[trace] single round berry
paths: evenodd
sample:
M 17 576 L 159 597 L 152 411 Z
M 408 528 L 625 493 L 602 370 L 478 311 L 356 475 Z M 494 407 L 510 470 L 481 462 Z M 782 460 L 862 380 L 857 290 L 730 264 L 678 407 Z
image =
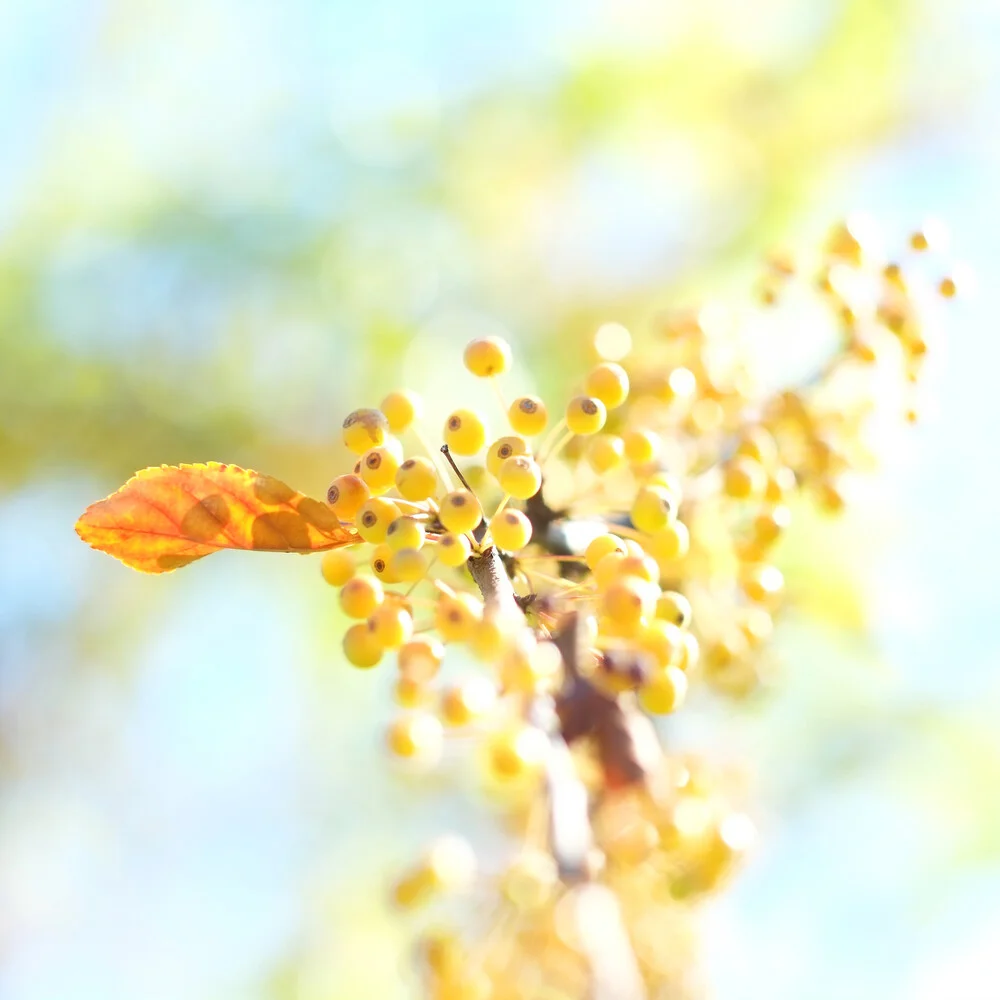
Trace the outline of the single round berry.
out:
M 756 516 L 753 523 L 753 533 L 754 541 L 760 545 L 766 547 L 775 543 L 787 529 L 791 522 L 791 511 L 789 507 L 783 504 L 779 504 L 766 509 Z
M 537 778 L 540 774 L 548 753 L 548 739 L 543 731 L 533 726 L 524 725 L 497 731 L 488 740 L 485 748 L 487 773 L 489 778 L 502 784 L 519 783 Z
M 433 463 L 428 459 L 422 456 L 416 456 L 407 459 L 400 465 L 395 474 L 395 485 L 402 497 L 413 502 L 421 502 L 431 497 L 436 493 L 438 486 L 437 474 Z
M 445 724 L 452 726 L 464 726 L 484 717 L 492 707 L 496 699 L 496 689 L 493 682 L 484 677 L 472 677 L 459 684 L 447 688 L 442 695 L 440 713 Z
M 409 515 L 398 517 L 390 523 L 387 529 L 386 541 L 393 550 L 408 549 L 418 549 L 424 544 L 424 523 Z
M 404 716 L 391 724 L 386 735 L 386 741 L 391 752 L 398 757 L 407 758 L 417 758 L 426 762 L 436 760 L 440 755 L 443 748 L 443 726 L 435 716 L 425 712 L 419 712 Z
M 516 455 L 505 460 L 501 466 L 497 478 L 500 486 L 503 491 L 516 499 L 527 500 L 536 494 L 541 487 L 542 477 L 540 466 L 533 458 L 527 455 Z
M 654 618 L 640 630 L 637 640 L 640 648 L 651 654 L 660 667 L 677 664 L 681 657 L 684 644 L 684 631 L 677 625 L 659 618 Z
M 683 640 L 683 645 L 677 665 L 681 670 L 688 671 L 698 664 L 700 653 L 700 648 L 699 643 L 695 635 L 691 632 L 685 630 Z
M 661 441 L 659 435 L 650 430 L 642 428 L 636 428 L 624 431 L 623 437 L 625 456 L 632 465 L 645 465 L 655 460 L 661 449 Z
M 482 449 L 486 440 L 486 432 L 484 424 L 480 418 L 474 411 L 466 409 L 460 409 L 453 412 L 446 420 L 443 435 L 448 448 L 457 455 L 466 456 L 474 455 Z
M 374 493 L 383 492 L 394 485 L 396 472 L 400 466 L 395 454 L 385 445 L 367 450 L 360 460 L 360 476 Z
M 388 437 L 389 425 L 385 415 L 379 410 L 362 408 L 354 411 L 347 416 L 343 423 L 343 441 L 347 448 L 359 456 L 371 448 L 383 445 Z
M 501 374 L 509 368 L 512 360 L 511 346 L 502 338 L 494 335 L 473 340 L 466 346 L 464 353 L 464 365 L 474 376 L 486 378 Z
M 683 703 L 687 694 L 688 682 L 686 674 L 676 666 L 667 666 L 654 674 L 639 691 L 639 703 L 648 713 L 661 715 L 675 712 Z
M 367 619 L 384 601 L 384 591 L 380 581 L 366 574 L 362 574 L 353 577 L 344 584 L 339 595 L 340 605 L 345 614 L 352 618 L 359 619 Z
M 628 398 L 629 390 L 629 376 L 623 367 L 615 362 L 605 361 L 595 366 L 588 374 L 585 380 L 584 387 L 587 394 L 599 400 L 610 410 L 618 407 Z
M 508 412 L 508 418 L 512 429 L 518 434 L 528 437 L 534 436 L 544 431 L 548 421 L 548 415 L 546 406 L 543 400 L 534 396 L 525 396 L 517 398 L 510 406 Z
M 683 558 L 689 550 L 690 542 L 688 529 L 680 520 L 676 520 L 649 536 L 646 543 L 646 551 L 661 565 L 661 569 L 672 561 Z
M 608 322 L 601 325 L 595 333 L 593 340 L 593 346 L 597 356 L 610 361 L 619 361 L 630 353 L 632 346 L 632 338 L 628 329 L 620 323 Z
M 413 629 L 413 620 L 410 612 L 396 601 L 386 601 L 367 619 L 367 626 L 380 645 L 385 649 L 398 648 L 412 637 Z
M 658 618 L 682 628 L 686 628 L 690 626 L 692 618 L 692 611 L 690 603 L 684 595 L 675 591 L 663 591 L 657 599 L 655 615 Z
M 644 486 L 637 493 L 630 512 L 632 522 L 638 530 L 649 533 L 660 531 L 669 525 L 676 516 L 676 499 L 670 491 L 662 487 Z
M 767 484 L 767 476 L 760 463 L 753 459 L 741 456 L 734 459 L 726 465 L 724 472 L 724 490 L 727 495 L 735 499 L 745 500 L 755 498 L 763 493 Z
M 618 564 L 617 571 L 619 576 L 632 576 L 650 583 L 658 583 L 660 576 L 659 566 L 654 559 L 642 551 L 637 554 L 626 554 Z
M 464 534 L 456 534 L 449 532 L 439 538 L 436 549 L 438 558 L 444 565 L 454 568 L 464 565 L 471 554 L 471 546 Z
M 584 557 L 589 568 L 593 571 L 604 556 L 612 552 L 617 552 L 624 557 L 626 550 L 624 542 L 621 538 L 612 534 L 602 534 L 594 538 L 587 546 Z
M 366 623 L 358 622 L 347 629 L 343 637 L 343 651 L 348 662 L 357 667 L 366 669 L 376 666 L 380 661 L 383 654 L 383 647 L 369 629 Z
M 739 627 L 751 648 L 756 648 L 763 644 L 771 635 L 774 625 L 771 614 L 764 607 L 755 606 L 742 609 L 739 618 Z
M 475 623 L 466 641 L 469 649 L 477 659 L 489 663 L 493 663 L 500 657 L 508 643 L 510 630 L 510 622 L 495 614 L 485 614 L 483 618 Z
M 327 491 L 327 501 L 339 519 L 346 521 L 353 520 L 359 508 L 370 498 L 371 491 L 360 475 L 346 474 L 335 478 Z
M 445 655 L 445 648 L 441 642 L 426 636 L 415 636 L 400 647 L 397 652 L 397 662 L 400 675 L 418 683 L 425 684 L 434 678 L 439 671 Z
M 772 565 L 764 564 L 755 564 L 746 568 L 742 575 L 741 586 L 748 599 L 760 604 L 773 603 L 780 595 L 784 586 L 784 577 L 778 568 Z
M 380 410 L 386 417 L 390 431 L 395 434 L 402 434 L 415 420 L 419 420 L 422 415 L 423 409 L 422 401 L 418 394 L 410 390 L 403 389 L 389 393 L 383 400 L 380 406 Z
M 576 396 L 568 404 L 565 417 L 568 429 L 575 434 L 587 436 L 599 432 L 605 424 L 607 413 L 604 403 L 599 399 L 589 396 Z
M 341 587 L 352 578 L 355 572 L 354 555 L 350 550 L 341 548 L 329 551 L 324 554 L 321 565 L 322 574 L 327 583 L 336 587 Z
M 393 690 L 394 699 L 399 706 L 406 708 L 415 708 L 426 703 L 428 699 L 428 691 L 426 686 L 405 676 L 401 676 L 396 679 Z
M 629 576 L 612 581 L 602 594 L 601 611 L 604 616 L 617 625 L 631 627 L 639 623 L 642 618 L 652 615 L 655 608 L 656 593 L 657 589 L 646 581 Z
M 685 367 L 678 367 L 656 381 L 655 390 L 655 397 L 667 405 L 676 404 L 681 406 L 694 398 L 697 391 L 697 380 L 693 372 Z
M 427 562 L 421 550 L 414 548 L 403 548 L 397 550 L 393 550 L 388 563 L 388 573 L 394 581 L 413 583 L 423 578 L 427 571 Z
M 744 431 L 736 450 L 736 455 L 751 459 L 767 468 L 773 467 L 778 460 L 779 456 L 778 446 L 770 432 L 763 426 L 756 425 L 748 428 Z
M 596 434 L 589 440 L 586 453 L 587 461 L 596 473 L 603 474 L 615 468 L 623 463 L 625 455 L 625 446 L 622 438 L 616 435 L 608 434 Z
M 363 540 L 373 544 L 379 544 L 385 541 L 389 525 L 400 515 L 399 509 L 392 501 L 379 497 L 373 497 L 365 502 L 358 511 L 355 520 L 356 527 Z
M 494 542 L 500 549 L 511 552 L 516 552 L 525 547 L 531 539 L 532 533 L 532 526 L 530 521 L 522 511 L 510 508 L 506 508 L 493 517 L 490 523 L 490 529 Z
M 797 483 L 795 472 L 787 466 L 779 466 L 769 475 L 763 498 L 767 503 L 776 504 L 787 501 L 795 491 Z
M 393 573 L 392 558 L 395 553 L 387 543 L 383 542 L 377 545 L 372 549 L 370 561 L 370 568 L 375 577 L 385 584 L 389 584 L 399 582 L 399 578 Z
M 424 862 L 434 888 L 444 892 L 454 892 L 467 889 L 472 882 L 476 871 L 476 858 L 473 849 L 463 838 L 453 835 L 447 835 L 438 838 L 426 851 Z
M 439 597 L 435 609 L 435 626 L 438 633 L 445 642 L 462 642 L 468 638 L 474 626 L 482 617 L 482 603 L 470 594 L 458 593 L 454 595 L 443 594 Z
M 593 580 L 599 590 L 604 590 L 621 576 L 621 568 L 628 554 L 614 550 L 606 553 L 597 561 L 593 569 Z
M 497 477 L 503 464 L 507 459 L 517 455 L 530 455 L 530 449 L 522 437 L 514 435 L 499 438 L 491 444 L 487 451 L 486 460 L 487 468 L 491 475 Z
M 482 519 L 482 510 L 478 500 L 469 490 L 461 489 L 446 494 L 440 501 L 438 517 L 441 522 L 448 531 L 457 534 L 473 531 L 479 524 Z

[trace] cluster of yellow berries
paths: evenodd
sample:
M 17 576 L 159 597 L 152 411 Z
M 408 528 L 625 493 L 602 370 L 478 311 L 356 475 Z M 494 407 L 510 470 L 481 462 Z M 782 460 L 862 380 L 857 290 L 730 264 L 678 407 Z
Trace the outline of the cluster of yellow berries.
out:
M 543 797 L 555 747 L 568 747 L 589 798 L 593 839 L 587 869 L 630 902 L 622 911 L 641 975 L 649 988 L 674 981 L 660 948 L 640 944 L 651 912 L 669 923 L 680 900 L 715 887 L 753 837 L 748 818 L 661 750 L 651 725 L 642 741 L 635 721 L 676 712 L 696 677 L 735 693 L 752 688 L 785 584 L 773 556 L 802 495 L 835 512 L 844 505 L 853 472 L 867 465 L 865 428 L 875 408 L 870 373 L 891 368 L 905 387 L 920 378 L 927 352 L 920 297 L 905 262 L 881 260 L 867 244 L 865 230 L 851 219 L 831 232 L 811 286 L 840 340 L 830 359 L 797 389 L 774 391 L 752 373 L 737 316 L 715 307 L 663 318 L 638 357 L 625 328 L 607 323 L 594 337 L 595 360 L 557 417 L 538 396 L 522 395 L 508 404 L 498 380 L 512 368 L 512 349 L 498 336 L 474 340 L 465 348 L 464 365 L 471 375 L 490 382 L 508 428 L 491 441 L 482 413 L 457 408 L 440 428 L 441 449 L 427 443 L 419 395 L 408 389 L 389 393 L 377 408 L 354 410 L 343 422 L 343 444 L 358 457 L 353 471 L 334 478 L 326 498 L 339 519 L 357 531 L 358 544 L 326 553 L 321 568 L 351 623 L 343 637 L 344 656 L 355 667 L 371 669 L 393 654 L 398 715 L 385 736 L 391 754 L 429 766 L 441 756 L 449 729 L 477 732 L 487 785 L 523 805 Z M 501 895 L 543 947 L 529 950 L 538 989 L 559 981 L 569 997 L 587 967 L 560 926 L 561 857 L 545 839 L 525 846 L 501 880 Z M 394 899 L 405 907 L 475 879 L 475 858 L 463 841 L 446 837 L 397 882 Z M 458 940 L 439 938 L 425 952 L 431 995 L 441 997 L 508 996 L 487 955 L 471 972 Z M 769 263 L 761 300 L 766 310 L 778 306 L 800 274 L 785 257 Z M 449 648 L 465 675 L 445 685 L 441 669 Z M 911 254 L 924 255 L 934 241 L 925 231 L 910 238 Z M 936 289 L 945 298 L 955 294 L 957 280 L 947 277 Z

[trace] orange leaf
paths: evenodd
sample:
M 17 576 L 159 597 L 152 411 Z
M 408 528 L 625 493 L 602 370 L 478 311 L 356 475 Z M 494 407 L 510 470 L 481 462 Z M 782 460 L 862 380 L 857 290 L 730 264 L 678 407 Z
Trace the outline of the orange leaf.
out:
M 275 478 L 232 465 L 208 463 L 142 469 L 113 495 L 88 507 L 74 527 L 82 539 L 95 548 L 108 553 L 137 570 L 153 573 L 168 572 L 224 548 L 305 553 L 343 546 L 360 540 L 354 531 L 342 525 L 328 505 L 301 494 Z

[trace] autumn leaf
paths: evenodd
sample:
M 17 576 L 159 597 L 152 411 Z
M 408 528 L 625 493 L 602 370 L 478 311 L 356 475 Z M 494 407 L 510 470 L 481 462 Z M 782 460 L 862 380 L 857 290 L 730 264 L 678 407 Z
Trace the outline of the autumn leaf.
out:
M 74 526 L 83 541 L 138 570 L 151 573 L 169 572 L 221 549 L 308 553 L 351 544 L 359 539 L 353 530 L 343 525 L 326 504 L 299 493 L 276 478 L 232 465 L 210 463 L 148 468 L 139 472 L 115 493 L 87 508 Z

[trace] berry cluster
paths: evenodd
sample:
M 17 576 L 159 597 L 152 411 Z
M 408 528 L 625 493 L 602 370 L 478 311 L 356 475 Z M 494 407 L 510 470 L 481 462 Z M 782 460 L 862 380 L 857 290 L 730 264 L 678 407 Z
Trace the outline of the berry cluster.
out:
M 936 242 L 933 229 L 915 233 L 901 262 L 880 258 L 857 219 L 836 226 L 807 278 L 784 256 L 767 263 L 757 318 L 789 296 L 810 294 L 836 338 L 828 362 L 794 389 L 775 389 L 755 373 L 746 329 L 733 314 L 714 307 L 659 319 L 640 355 L 625 328 L 608 323 L 594 337 L 595 362 L 558 414 L 536 395 L 506 401 L 498 381 L 512 365 L 511 347 L 497 336 L 474 340 L 464 349 L 465 368 L 491 384 L 508 427 L 492 440 L 482 413 L 455 409 L 442 427 L 443 448 L 429 447 L 420 426 L 422 402 L 410 389 L 391 392 L 376 409 L 357 409 L 343 421 L 343 443 L 359 457 L 352 472 L 334 478 L 326 499 L 340 520 L 356 529 L 361 543 L 325 554 L 321 569 L 352 623 L 342 639 L 346 660 L 365 670 L 394 655 L 399 715 L 385 735 L 390 753 L 430 767 L 453 729 L 477 734 L 486 784 L 506 801 L 522 828 L 522 848 L 489 883 L 499 887 L 487 926 L 428 937 L 421 952 L 432 997 L 596 996 L 602 975 L 636 986 L 628 996 L 679 988 L 686 974 L 677 949 L 662 938 L 685 933 L 676 921 L 684 900 L 715 888 L 753 839 L 753 824 L 739 808 L 732 783 L 700 761 L 666 755 L 650 718 L 677 712 L 697 678 L 734 693 L 751 689 L 785 584 L 772 553 L 791 523 L 794 498 L 806 496 L 832 512 L 844 506 L 854 474 L 871 462 L 867 432 L 889 378 L 905 399 L 924 368 L 928 345 L 921 321 L 926 282 L 912 289 L 913 261 Z M 393 898 L 405 908 L 482 879 L 468 844 L 446 836 L 397 881 Z M 446 656 L 460 667 L 459 680 L 440 681 Z M 936 289 L 945 298 L 956 294 L 957 280 L 947 276 Z M 597 938 L 586 930 L 590 911 L 603 913 Z

